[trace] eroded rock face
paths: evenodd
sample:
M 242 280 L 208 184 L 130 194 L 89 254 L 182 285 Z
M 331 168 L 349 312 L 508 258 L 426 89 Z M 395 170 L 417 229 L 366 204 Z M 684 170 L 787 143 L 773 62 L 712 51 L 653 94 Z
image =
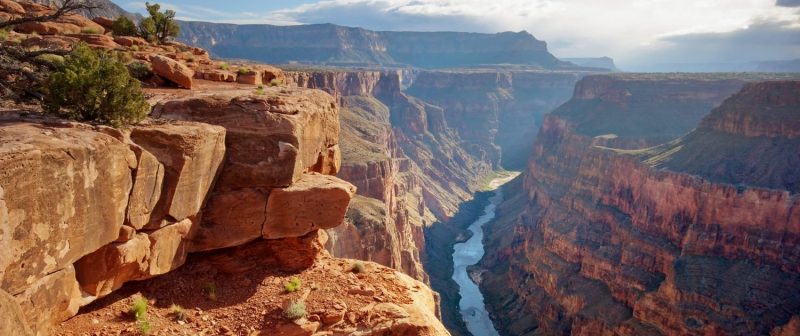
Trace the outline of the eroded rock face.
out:
M 356 191 L 355 187 L 350 184 L 335 177 L 314 173 L 310 173 L 286 188 L 273 189 L 269 196 L 266 209 L 266 218 L 262 231 L 262 236 L 267 239 L 272 239 L 302 236 L 315 230 L 334 228 L 342 223 L 349 204 Z
M 640 158 L 592 146 L 595 140 L 576 129 L 577 114 L 566 118 L 557 111 L 547 118 L 538 138 L 523 182 L 498 212 L 500 218 L 489 227 L 487 255 L 481 265 L 488 269 L 480 283 L 499 327 L 509 335 L 522 335 L 532 331 L 543 334 L 694 335 L 721 334 L 736 335 L 767 334 L 775 328 L 786 325 L 800 310 L 795 293 L 800 289 L 800 259 L 796 247 L 800 241 L 800 198 L 786 190 L 770 190 L 715 183 L 678 171 L 656 170 L 641 162 Z M 726 102 L 713 113 L 724 113 Z M 714 146 L 725 146 L 725 142 L 715 142 Z
M 152 154 L 164 167 L 162 191 L 158 203 L 152 211 L 147 228 L 157 228 L 171 222 L 173 223 L 198 214 L 205 201 L 218 173 L 225 155 L 225 128 L 201 123 L 182 122 L 178 123 L 152 124 L 133 128 L 130 137 L 137 144 Z M 151 165 L 151 172 L 157 180 L 159 167 L 152 162 L 146 163 Z M 151 204 L 153 195 L 144 196 L 143 203 Z M 143 183 L 147 184 L 148 177 L 142 176 Z
M 266 97 L 260 96 L 230 96 L 218 95 L 165 102 L 155 108 L 155 116 L 167 119 L 199 121 L 227 128 L 227 158 L 217 186 L 221 190 L 261 187 L 267 188 L 287 186 L 301 177 L 304 171 L 316 165 L 321 155 L 338 143 L 339 126 L 337 106 L 330 96 L 318 91 L 307 90 L 299 92 Z
M 7 335 L 29 336 L 34 335 L 28 326 L 26 318 L 14 297 L 2 290 L 0 290 L 0 314 L 3 318 L 3 322 L 0 326 L 0 333 Z
M 107 135 L 87 129 L 47 126 L 22 122 L 2 125 L 0 129 L 0 218 L 0 240 L 5 252 L 0 255 L 0 276 L 2 288 L 15 296 L 31 287 L 34 281 L 68 266 L 80 258 L 117 239 L 120 229 L 125 219 L 125 213 L 131 188 L 131 153 L 126 145 Z

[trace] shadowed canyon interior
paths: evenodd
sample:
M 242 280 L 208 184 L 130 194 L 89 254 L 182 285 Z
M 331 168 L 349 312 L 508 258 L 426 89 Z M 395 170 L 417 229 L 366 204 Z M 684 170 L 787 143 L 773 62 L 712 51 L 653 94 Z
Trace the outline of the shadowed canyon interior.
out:
M 149 333 L 157 335 L 476 335 L 491 327 L 500 335 L 800 335 L 800 75 L 777 73 L 623 73 L 609 57 L 557 58 L 530 33 L 392 32 L 323 24 L 287 26 L 180 21 L 180 42 L 154 43 L 138 37 L 112 35 L 113 18 L 143 19 L 105 0 L 92 0 L 101 10 L 83 11 L 52 21 L 19 24 L 7 31 L 9 40 L 28 49 L 74 48 L 78 44 L 119 53 L 148 66 L 151 73 L 141 81 L 150 109 L 144 121 L 122 128 L 65 120 L 43 113 L 38 105 L 6 102 L 0 108 L 0 335 L 136 335 L 145 333 L 131 308 L 145 297 Z M 64 2 L 0 0 L 0 21 L 51 13 Z M 289 319 L 286 312 L 303 302 L 303 317 Z M 474 282 L 480 291 L 464 289 L 458 281 Z

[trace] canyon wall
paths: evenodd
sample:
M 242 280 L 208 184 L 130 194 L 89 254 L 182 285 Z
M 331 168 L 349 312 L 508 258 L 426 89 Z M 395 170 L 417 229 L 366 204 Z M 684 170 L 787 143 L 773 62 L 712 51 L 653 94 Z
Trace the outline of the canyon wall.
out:
M 800 237 L 800 198 L 782 184 L 772 184 L 770 190 L 749 186 L 751 179 L 728 179 L 725 184 L 713 181 L 717 169 L 687 172 L 677 165 L 658 170 L 646 161 L 654 157 L 669 158 L 680 146 L 670 152 L 652 150 L 614 150 L 598 146 L 596 136 L 609 130 L 590 128 L 621 121 L 613 116 L 622 112 L 599 114 L 593 109 L 574 109 L 582 100 L 606 97 L 612 100 L 635 101 L 637 93 L 625 90 L 610 90 L 607 79 L 588 78 L 578 85 L 574 99 L 546 117 L 523 179 L 509 185 L 507 195 L 515 195 L 500 206 L 497 219 L 487 229 L 487 254 L 480 266 L 487 270 L 480 283 L 496 325 L 507 335 L 705 335 L 714 334 L 739 335 L 791 333 L 800 310 L 797 294 L 800 287 L 800 255 L 797 248 Z M 684 137 L 683 148 L 701 145 L 710 156 L 727 143 L 702 142 L 698 135 L 722 126 L 732 138 L 754 140 L 767 138 L 791 154 L 799 152 L 790 135 L 774 125 L 795 124 L 800 108 L 793 97 L 800 93 L 798 82 L 769 82 L 746 85 L 743 91 L 729 99 L 703 121 L 699 129 Z M 635 118 L 623 121 L 630 127 L 616 129 L 620 138 L 642 138 Z M 747 156 L 766 165 L 770 157 L 758 158 L 759 147 L 739 147 Z M 782 170 L 760 172 L 764 180 L 786 180 Z M 646 110 L 656 119 L 667 120 L 669 109 Z M 709 90 L 690 90 L 712 99 L 717 94 L 701 94 Z M 667 85 L 664 92 L 676 92 Z M 784 179 L 765 178 L 777 175 Z
M 346 27 L 330 24 L 320 24 L 289 26 L 277 26 L 261 24 L 241 25 L 182 21 L 180 41 L 206 49 L 217 57 L 247 59 L 278 64 L 294 62 L 321 64 L 377 65 L 398 65 L 402 64 L 425 68 L 440 67 L 457 67 L 487 64 L 521 64 L 549 69 L 574 66 L 570 63 L 560 61 L 548 52 L 546 43 L 537 39 L 527 32 L 508 32 L 491 34 L 444 32 L 380 32 L 359 28 Z

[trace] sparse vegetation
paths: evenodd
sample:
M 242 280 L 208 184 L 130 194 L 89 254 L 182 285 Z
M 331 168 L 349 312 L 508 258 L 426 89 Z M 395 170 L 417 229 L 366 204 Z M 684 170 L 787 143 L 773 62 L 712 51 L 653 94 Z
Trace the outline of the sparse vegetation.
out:
M 130 47 L 130 50 L 133 51 L 139 51 L 140 49 L 140 47 L 138 45 L 134 45 Z
M 148 306 L 149 304 L 147 300 L 144 296 L 138 295 L 134 300 L 129 309 L 129 314 L 137 320 L 146 318 L 147 314 Z
M 139 122 L 147 116 L 149 105 L 143 95 L 140 84 L 130 73 L 118 56 L 109 52 L 96 51 L 80 43 L 65 59 L 64 65 L 50 76 L 43 90 L 44 94 L 43 107 L 46 112 L 72 120 L 85 121 L 94 121 L 118 127 Z
M 203 290 L 205 294 L 210 300 L 214 300 L 214 302 L 217 298 L 217 291 L 216 284 L 212 282 L 205 284 L 204 289 L 205 290 Z
M 221 63 L 219 66 L 220 69 L 223 70 L 227 70 L 225 71 L 229 70 L 230 66 L 228 63 Z
M 264 95 L 265 93 L 263 85 L 259 85 L 256 90 L 256 94 L 259 95 Z
M 145 336 L 150 335 L 152 331 L 152 327 L 149 321 L 147 320 L 140 320 L 142 321 L 137 321 L 137 327 L 139 331 L 140 334 Z
M 64 66 L 65 59 L 64 57 L 60 55 L 50 54 L 43 54 L 36 57 L 38 61 L 51 64 L 54 67 L 60 67 Z
M 175 21 L 176 12 L 173 10 L 166 10 L 163 12 L 160 11 L 161 7 L 159 4 L 151 4 L 146 1 L 146 8 L 150 16 L 141 21 L 139 25 L 139 32 L 142 37 L 151 42 L 156 43 L 163 43 L 178 36 L 180 32 L 180 27 Z
M 290 303 L 284 312 L 285 317 L 290 320 L 297 320 L 302 318 L 306 316 L 306 307 L 305 303 L 298 301 Z
M 146 62 L 140 62 L 136 61 L 128 64 L 127 67 L 130 73 L 133 77 L 141 80 L 152 76 L 152 70 L 150 64 Z
M 269 86 L 274 87 L 283 85 L 283 83 L 280 79 L 274 78 L 268 84 Z
M 361 273 L 365 271 L 365 265 L 361 262 L 355 262 L 352 266 L 351 271 L 354 273 Z
M 0 29 L 0 41 L 6 41 L 9 37 L 9 33 L 10 33 L 8 29 Z
M 186 312 L 182 306 L 176 304 L 172 304 L 169 309 L 170 313 L 170 314 L 174 316 L 176 321 L 186 322 L 187 318 L 187 316 Z
M 251 71 L 250 69 L 246 67 L 241 67 L 243 68 L 239 68 L 237 72 L 238 72 L 239 75 L 245 75 L 250 73 Z
M 133 21 L 128 18 L 124 16 L 120 16 L 118 19 L 113 22 L 112 27 L 112 32 L 114 36 L 139 36 L 136 26 Z
M 81 33 L 88 34 L 102 34 L 102 33 L 98 28 L 92 27 L 86 27 L 81 30 Z
M 291 293 L 296 291 L 299 290 L 302 284 L 300 279 L 294 276 L 291 280 L 284 285 L 286 292 Z

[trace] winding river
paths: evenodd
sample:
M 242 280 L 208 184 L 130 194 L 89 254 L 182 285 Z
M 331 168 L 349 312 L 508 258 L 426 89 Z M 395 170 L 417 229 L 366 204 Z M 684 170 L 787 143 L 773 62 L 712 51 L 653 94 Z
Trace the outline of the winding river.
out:
M 465 242 L 456 244 L 453 256 L 454 266 L 453 280 L 458 284 L 461 297 L 459 308 L 468 329 L 475 336 L 499 336 L 485 307 L 484 298 L 478 287 L 472 280 L 467 272 L 467 268 L 478 263 L 485 253 L 483 242 L 483 226 L 495 217 L 496 208 L 503 200 L 503 193 L 500 187 L 518 175 L 514 174 L 492 180 L 489 187 L 494 190 L 494 194 L 490 199 L 490 203 L 484 208 L 484 214 L 472 223 L 468 228 L 473 234 L 471 238 Z

